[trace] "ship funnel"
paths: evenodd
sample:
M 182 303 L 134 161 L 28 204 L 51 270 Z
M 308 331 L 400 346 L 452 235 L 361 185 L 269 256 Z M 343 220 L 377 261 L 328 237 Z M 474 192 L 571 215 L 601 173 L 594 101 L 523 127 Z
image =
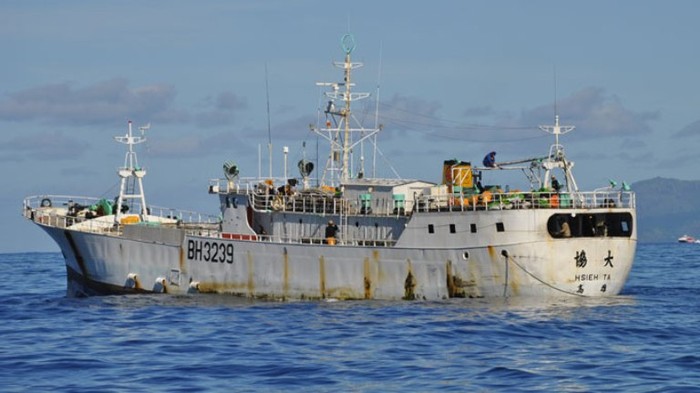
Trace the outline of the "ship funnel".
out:
M 227 180 L 231 181 L 235 179 L 239 174 L 239 170 L 237 166 L 234 162 L 230 161 L 228 161 L 223 164 L 223 168 L 224 174 Z

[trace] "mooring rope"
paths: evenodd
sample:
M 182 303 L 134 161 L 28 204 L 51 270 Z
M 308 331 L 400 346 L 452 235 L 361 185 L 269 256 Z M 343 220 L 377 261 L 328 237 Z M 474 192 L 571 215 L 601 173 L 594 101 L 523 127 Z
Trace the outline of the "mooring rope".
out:
M 550 288 L 563 293 L 576 296 L 583 297 L 589 297 L 583 294 L 569 291 L 559 288 L 541 279 L 526 269 L 515 260 L 515 258 L 511 257 L 506 250 L 502 250 L 501 253 L 506 259 L 506 261 L 510 261 L 527 274 L 533 278 L 537 281 Z M 507 286 L 507 279 L 506 284 Z

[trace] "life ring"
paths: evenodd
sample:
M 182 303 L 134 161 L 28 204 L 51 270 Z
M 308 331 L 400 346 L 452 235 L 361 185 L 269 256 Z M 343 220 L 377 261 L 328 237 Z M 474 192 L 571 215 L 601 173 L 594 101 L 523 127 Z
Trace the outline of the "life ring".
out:
M 52 207 L 52 201 L 48 198 L 43 198 L 41 201 L 41 207 Z

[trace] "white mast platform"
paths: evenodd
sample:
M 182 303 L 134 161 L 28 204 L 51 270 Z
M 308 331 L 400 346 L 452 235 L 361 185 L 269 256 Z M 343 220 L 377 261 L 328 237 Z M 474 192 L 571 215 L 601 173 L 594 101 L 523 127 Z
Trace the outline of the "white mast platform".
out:
M 132 132 L 132 122 L 128 120 L 128 133 L 124 136 L 114 136 L 116 141 L 127 145 L 128 149 L 125 157 L 124 166 L 119 168 L 117 172 L 120 178 L 120 192 L 116 203 L 115 220 L 115 224 L 119 224 L 121 219 L 125 214 L 122 210 L 126 200 L 131 199 L 139 200 L 141 209 L 138 213 L 142 222 L 147 222 L 148 212 L 142 181 L 147 171 L 139 166 L 136 152 L 134 150 L 134 145 L 142 143 L 146 141 L 144 135 L 146 130 L 150 129 L 150 124 L 139 128 L 141 132 L 141 136 L 134 136 Z M 128 191 L 128 179 L 132 179 L 134 185 L 132 190 Z

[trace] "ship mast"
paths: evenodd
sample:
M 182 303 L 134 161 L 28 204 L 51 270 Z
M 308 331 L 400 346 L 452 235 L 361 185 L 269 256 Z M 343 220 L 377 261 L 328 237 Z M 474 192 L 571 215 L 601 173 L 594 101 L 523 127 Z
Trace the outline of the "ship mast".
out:
M 575 163 L 567 160 L 564 151 L 564 147 L 559 142 L 559 136 L 570 132 L 574 130 L 576 126 L 562 126 L 559 122 L 559 115 L 555 114 L 555 125 L 540 125 L 539 128 L 546 132 L 554 135 L 555 139 L 555 143 L 551 145 L 548 157 L 542 164 L 545 170 L 545 175 L 543 182 L 543 187 L 549 187 L 551 170 L 555 168 L 561 169 L 564 173 L 566 180 L 567 192 L 577 192 L 578 188 L 571 170 Z
M 355 47 L 354 37 L 350 34 L 345 34 L 341 40 L 342 48 L 345 53 L 345 58 L 343 62 L 333 62 L 335 66 L 344 70 L 344 77 L 343 82 L 317 82 L 317 86 L 330 87 L 330 91 L 323 93 L 329 100 L 324 111 L 326 115 L 325 127 L 312 127 L 313 131 L 328 141 L 330 145 L 330 153 L 323 176 L 322 183 L 325 183 L 327 173 L 330 173 L 330 186 L 337 186 L 351 178 L 351 158 L 353 147 L 379 132 L 379 128 L 370 129 L 364 128 L 354 116 L 351 109 L 352 102 L 369 97 L 370 93 L 356 93 L 351 91 L 355 84 L 352 81 L 352 70 L 363 66 L 363 63 L 352 62 L 351 55 Z M 361 134 L 358 139 L 354 141 L 353 134 Z M 341 107 L 336 107 L 336 101 L 340 101 Z M 354 127 L 352 121 L 356 124 Z
M 351 78 L 351 71 L 353 67 L 350 57 L 351 52 L 354 48 L 354 43 L 351 39 L 347 41 L 353 43 L 349 47 L 345 45 L 346 43 L 344 38 L 343 42 L 343 46 L 346 53 L 345 60 L 343 65 L 344 69 L 344 78 L 346 90 L 344 99 L 345 103 L 345 109 L 342 113 L 344 120 L 345 127 L 344 132 L 343 159 L 342 180 L 347 180 L 349 177 L 349 160 L 350 138 L 350 123 L 348 120 L 351 113 L 351 102 L 352 96 L 351 89 L 352 85 Z M 357 67 L 362 66 L 357 63 Z M 345 36 L 351 38 L 353 36 Z
M 127 145 L 128 147 L 124 162 L 124 166 L 119 168 L 117 172 L 120 178 L 120 192 L 117 199 L 115 217 L 115 224 L 119 224 L 121 218 L 124 214 L 122 208 L 126 199 L 135 199 L 140 200 L 141 210 L 139 213 L 141 221 L 147 221 L 148 210 L 143 189 L 142 179 L 146 174 L 146 170 L 139 166 L 136 153 L 134 150 L 134 145 L 142 143 L 147 140 L 144 136 L 145 131 L 149 129 L 150 125 L 138 128 L 141 132 L 141 136 L 133 136 L 132 129 L 132 122 L 128 121 L 128 133 L 124 136 L 114 136 L 116 141 Z M 135 179 L 133 188 L 130 192 L 128 185 L 128 179 Z

